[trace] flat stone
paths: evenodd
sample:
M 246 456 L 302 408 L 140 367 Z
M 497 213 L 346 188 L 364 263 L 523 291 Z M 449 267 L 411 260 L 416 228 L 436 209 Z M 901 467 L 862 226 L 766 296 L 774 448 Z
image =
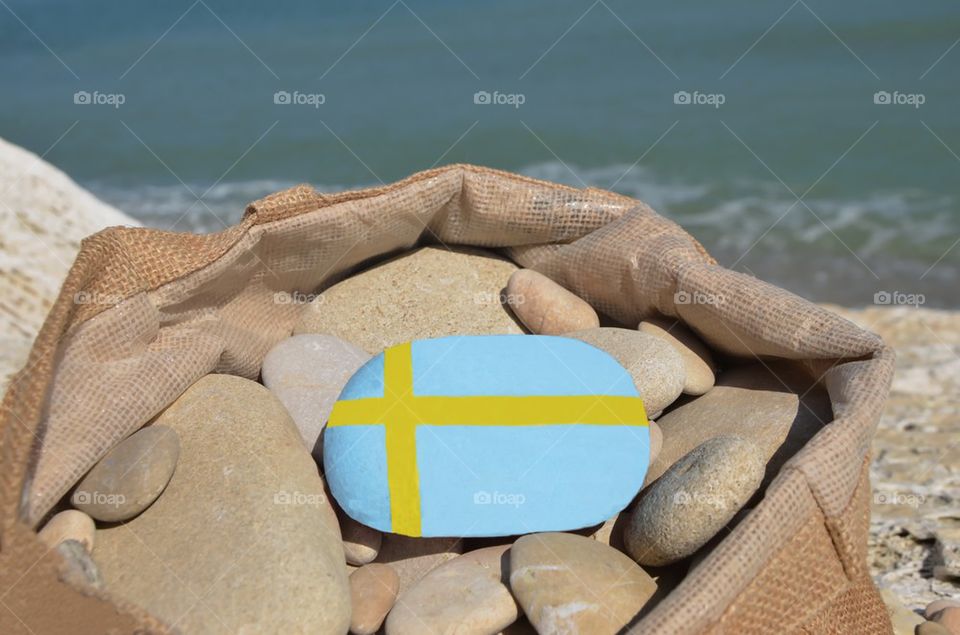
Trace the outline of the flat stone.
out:
M 664 340 L 676 349 L 680 354 L 684 364 L 685 378 L 683 393 L 691 395 L 701 395 L 706 393 L 714 386 L 715 380 L 714 370 L 715 364 L 709 348 L 688 328 L 678 321 L 658 318 L 650 318 L 639 325 L 638 330 Z
M 655 581 L 626 555 L 591 538 L 562 533 L 523 535 L 510 549 L 510 587 L 524 612 L 539 634 L 584 633 L 601 635 L 617 633 L 632 621 L 656 590 Z
M 352 613 L 350 632 L 356 635 L 371 635 L 379 630 L 384 620 L 394 605 L 399 590 L 400 580 L 395 570 L 389 565 L 373 563 L 362 566 L 351 573 L 349 581 L 350 585 Z
M 532 333 L 546 335 L 559 335 L 575 331 L 600 327 L 599 315 L 588 303 L 541 273 L 530 269 L 523 269 L 512 273 L 506 289 L 506 301 L 515 314 Z
M 322 442 L 321 435 L 333 406 L 343 387 L 356 370 L 369 360 L 370 356 L 364 351 L 350 343 L 331 335 L 304 334 L 288 338 L 275 345 L 264 358 L 261 372 L 263 384 L 273 392 L 286 408 L 297 427 L 306 446 L 318 460 L 322 456 Z
M 75 587 L 83 587 L 88 586 L 98 589 L 103 589 L 104 585 L 102 576 L 96 564 L 92 559 L 87 549 L 80 541 L 69 539 L 59 543 L 56 547 L 63 559 L 59 572 L 59 578 Z
M 95 524 L 92 518 L 84 512 L 77 510 L 64 510 L 54 515 L 38 533 L 38 537 L 47 545 L 52 548 L 67 540 L 75 540 L 81 543 L 88 552 L 92 552 L 95 542 Z
M 517 267 L 511 262 L 484 250 L 426 247 L 399 256 L 335 284 L 306 306 L 293 333 L 317 333 L 335 335 L 358 346 L 373 355 L 391 346 L 416 339 L 442 336 L 523 333 L 522 329 L 501 299 L 501 292 Z
M 624 541 L 629 554 L 642 565 L 664 566 L 690 556 L 713 538 L 749 500 L 759 487 L 764 475 L 765 459 L 759 448 L 751 441 L 734 437 L 718 437 L 705 442 L 672 466 L 643 493 L 631 513 L 630 520 L 625 529 Z
M 286 632 L 344 633 L 350 624 L 349 590 L 339 529 L 316 466 L 281 402 L 257 382 L 226 375 L 208 375 L 197 381 L 158 417 L 157 423 L 173 428 L 180 436 L 181 452 L 178 468 L 163 494 L 152 506 L 128 523 L 98 530 L 96 555 L 109 591 L 136 604 L 187 633 Z
M 386 622 L 386 635 L 419 635 L 423 633 L 456 633 L 464 635 L 482 635 L 499 632 L 517 620 L 518 607 L 505 583 L 505 565 L 509 562 L 507 552 L 510 546 L 496 546 L 469 552 L 438 566 L 402 594 Z
M 462 540 L 455 538 L 414 538 L 393 534 L 385 534 L 376 562 L 389 565 L 395 569 L 399 577 L 401 592 L 405 591 L 433 569 L 447 561 L 455 558 L 463 552 Z
M 341 511 L 338 515 L 346 561 L 349 565 L 360 566 L 373 562 L 377 557 L 382 541 L 382 533 L 375 529 L 366 526 L 354 520 Z
M 762 364 L 751 364 L 730 369 L 720 374 L 716 386 L 704 395 L 688 401 L 661 416 L 657 422 L 663 434 L 663 446 L 656 460 L 652 462 L 645 482 L 649 484 L 662 475 L 669 466 L 709 439 L 724 435 L 748 438 L 759 446 L 768 463 L 765 484 L 778 473 L 783 463 L 792 456 L 824 425 L 833 419 L 829 396 L 821 387 L 811 388 L 812 381 L 794 364 L 782 362 L 765 362 L 766 367 Z
M 165 489 L 176 468 L 180 451 L 178 435 L 174 430 L 162 425 L 151 425 L 142 428 L 116 445 L 91 469 L 74 490 L 70 501 L 74 506 L 97 520 L 110 522 L 127 520 L 139 514 L 153 503 Z
M 508 536 L 537 531 L 570 530 L 594 526 L 626 507 L 643 484 L 649 451 L 649 434 L 642 405 L 630 375 L 612 356 L 577 339 L 536 335 L 450 336 L 398 346 L 374 357 L 350 379 L 332 413 L 325 435 L 323 464 L 332 494 L 346 513 L 360 523 L 381 531 L 410 536 Z
M 654 336 L 634 330 L 609 327 L 602 327 L 567 334 L 567 337 L 579 339 L 606 352 L 612 356 L 631 374 L 638 392 L 643 400 L 648 414 L 652 416 L 674 402 L 681 393 L 684 385 L 684 365 L 681 356 L 670 344 Z

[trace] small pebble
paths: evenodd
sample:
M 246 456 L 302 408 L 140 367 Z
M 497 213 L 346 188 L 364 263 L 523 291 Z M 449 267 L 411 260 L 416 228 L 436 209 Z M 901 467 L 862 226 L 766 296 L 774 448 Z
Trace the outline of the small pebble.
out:
M 382 541 L 382 533 L 375 529 L 366 526 L 352 519 L 343 511 L 338 509 L 342 539 L 347 563 L 356 566 L 364 565 L 373 562 L 377 557 Z
M 512 273 L 506 288 L 506 301 L 512 310 L 532 333 L 547 335 L 561 335 L 569 332 L 600 327 L 599 318 L 595 310 L 586 302 L 551 279 L 536 271 L 529 269 L 523 269 Z
M 956 607 L 946 607 L 933 614 L 929 619 L 943 627 L 952 635 L 960 635 L 960 608 Z
M 67 540 L 75 540 L 82 544 L 88 552 L 92 552 L 94 546 L 95 524 L 92 518 L 82 511 L 70 509 L 58 513 L 52 517 L 38 533 L 38 537 L 52 549 Z
M 704 443 L 677 462 L 642 494 L 631 514 L 624 538 L 628 553 L 641 565 L 662 566 L 690 556 L 727 525 L 757 490 L 764 476 L 765 460 L 755 443 L 736 437 L 719 437 Z
M 78 484 L 71 498 L 71 503 L 97 520 L 109 522 L 129 520 L 142 512 L 158 498 L 172 477 L 179 457 L 180 447 L 177 432 L 163 425 L 151 425 L 141 429 L 125 439 L 107 453 Z
M 631 375 L 648 415 L 663 410 L 677 399 L 683 390 L 685 375 L 683 360 L 674 347 L 659 338 L 635 330 L 607 327 L 603 327 L 569 333 L 567 337 L 578 339 L 606 352 L 618 361 Z
M 960 600 L 944 599 L 940 599 L 928 604 L 924 611 L 924 615 L 928 620 L 933 619 L 932 616 L 942 610 L 953 607 L 960 607 Z
M 400 581 L 396 571 L 389 565 L 373 563 L 363 566 L 355 570 L 349 578 L 352 613 L 350 632 L 356 635 L 371 635 L 377 632 L 396 600 L 399 589 Z
M 715 365 L 709 348 L 689 329 L 680 322 L 659 318 L 652 318 L 640 323 L 638 328 L 640 332 L 647 333 L 664 340 L 673 346 L 680 354 L 683 360 L 686 375 L 683 390 L 684 394 L 695 395 L 702 395 L 709 391 L 714 385 L 715 380 L 714 369 Z
M 917 626 L 915 632 L 916 635 L 956 635 L 956 632 L 952 632 L 942 625 L 933 621 L 925 621 Z

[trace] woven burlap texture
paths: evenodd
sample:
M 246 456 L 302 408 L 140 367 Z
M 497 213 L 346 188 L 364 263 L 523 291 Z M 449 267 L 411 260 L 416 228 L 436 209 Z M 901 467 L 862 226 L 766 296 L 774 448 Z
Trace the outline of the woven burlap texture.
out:
M 15 377 L 3 402 L 0 490 L 5 535 L 18 520 L 34 527 L 107 449 L 151 419 L 201 376 L 214 371 L 256 379 L 265 351 L 290 333 L 301 306 L 284 300 L 323 289 L 368 262 L 425 243 L 493 248 L 522 265 L 543 272 L 621 323 L 634 324 L 655 313 L 681 318 L 715 349 L 730 355 L 802 359 L 829 389 L 836 417 L 784 468 L 756 509 L 683 584 L 639 624 L 637 632 L 659 632 L 809 632 L 818 615 L 833 615 L 846 633 L 877 633 L 890 628 L 856 627 L 845 615 L 877 615 L 879 597 L 863 570 L 866 533 L 859 499 L 870 493 L 863 467 L 892 373 L 892 356 L 876 336 L 823 309 L 774 286 L 718 266 L 695 239 L 639 201 L 601 190 L 580 190 L 480 167 L 455 165 L 420 173 L 388 186 L 324 196 L 303 185 L 251 204 L 240 224 L 214 235 L 196 235 L 123 228 L 108 229 L 87 239 L 36 342 L 25 370 Z M 805 592 L 777 582 L 792 571 L 820 581 Z M 810 548 L 811 558 L 795 556 L 797 543 Z

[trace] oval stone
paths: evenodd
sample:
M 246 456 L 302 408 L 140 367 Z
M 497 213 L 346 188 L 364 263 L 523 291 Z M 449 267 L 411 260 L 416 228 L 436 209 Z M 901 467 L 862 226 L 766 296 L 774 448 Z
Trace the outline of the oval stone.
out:
M 407 536 L 502 536 L 543 531 L 563 531 L 596 525 L 623 509 L 640 489 L 648 464 L 650 444 L 645 410 L 630 374 L 610 355 L 582 341 L 563 337 L 524 335 L 458 336 L 421 340 L 387 349 L 360 368 L 348 382 L 335 405 L 325 434 L 324 467 L 332 493 L 347 514 L 364 525 Z

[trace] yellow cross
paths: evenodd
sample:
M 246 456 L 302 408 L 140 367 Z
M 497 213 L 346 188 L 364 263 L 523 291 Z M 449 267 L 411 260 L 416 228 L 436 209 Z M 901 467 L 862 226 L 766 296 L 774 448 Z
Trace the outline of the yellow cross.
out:
M 392 532 L 410 536 L 421 536 L 421 522 L 416 445 L 416 426 L 421 425 L 523 426 L 577 424 L 646 426 L 648 422 L 641 399 L 636 397 L 601 395 L 553 396 L 414 396 L 413 391 L 413 368 L 410 342 L 387 349 L 384 353 L 384 396 L 336 401 L 327 428 L 349 425 L 384 425 L 386 432 L 387 475 L 391 510 Z

